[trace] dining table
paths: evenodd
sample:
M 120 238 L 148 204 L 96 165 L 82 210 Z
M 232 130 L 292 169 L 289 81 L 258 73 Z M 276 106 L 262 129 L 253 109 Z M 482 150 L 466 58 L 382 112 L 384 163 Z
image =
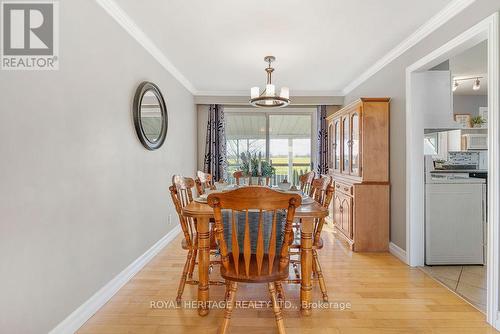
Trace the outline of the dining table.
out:
M 312 277 L 313 255 L 312 251 L 314 223 L 315 219 L 319 219 L 328 216 L 328 209 L 324 207 L 315 201 L 309 201 L 296 209 L 295 216 L 300 222 L 300 242 L 301 272 L 300 307 L 302 315 L 307 316 L 311 315 L 312 293 Z M 199 279 L 197 299 L 198 313 L 201 316 L 206 316 L 209 312 L 209 275 L 210 253 L 210 219 L 214 217 L 214 211 L 208 204 L 198 201 L 193 201 L 182 209 L 182 215 L 196 219 L 196 226 L 198 242 L 198 271 Z

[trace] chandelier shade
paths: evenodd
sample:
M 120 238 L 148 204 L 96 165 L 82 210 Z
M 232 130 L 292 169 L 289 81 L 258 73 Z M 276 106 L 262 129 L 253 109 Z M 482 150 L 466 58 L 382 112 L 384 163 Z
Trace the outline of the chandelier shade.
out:
M 268 63 L 268 67 L 265 70 L 267 74 L 267 79 L 265 88 L 261 91 L 259 87 L 252 87 L 250 91 L 250 96 L 251 98 L 249 102 L 252 106 L 263 108 L 279 108 L 284 107 L 290 104 L 289 93 L 289 87 L 282 87 L 279 95 L 276 95 L 276 88 L 274 84 L 272 84 L 272 74 L 275 69 L 271 67 L 271 63 L 277 59 L 273 56 L 267 56 L 263 59 Z

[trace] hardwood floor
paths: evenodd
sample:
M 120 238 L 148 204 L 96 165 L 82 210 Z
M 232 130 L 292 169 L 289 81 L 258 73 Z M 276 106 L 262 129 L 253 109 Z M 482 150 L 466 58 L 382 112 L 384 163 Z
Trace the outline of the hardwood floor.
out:
M 388 253 L 351 253 L 342 242 L 335 239 L 331 232 L 326 232 L 323 237 L 326 246 L 319 252 L 329 294 L 331 309 L 314 309 L 311 317 L 301 317 L 299 311 L 299 285 L 284 285 L 286 299 L 292 306 L 284 311 L 285 326 L 288 334 L 299 333 L 357 333 L 498 333 L 486 323 L 484 315 L 418 269 L 410 268 Z M 206 333 L 215 333 L 223 314 L 223 309 L 212 309 L 207 317 L 199 317 L 195 308 L 174 308 L 178 283 L 186 253 L 180 249 L 180 235 L 128 283 L 96 314 L 77 332 L 82 334 L 101 333 L 145 333 L 149 334 Z M 241 309 L 234 310 L 229 329 L 229 333 L 275 333 L 276 329 L 272 308 Z M 236 300 L 268 301 L 268 293 L 265 284 L 246 284 L 240 283 Z M 210 286 L 210 300 L 223 301 L 224 286 Z M 184 302 L 196 300 L 196 286 L 186 286 L 183 298 Z M 313 300 L 320 301 L 321 297 L 319 286 L 314 283 Z M 335 303 L 350 303 L 350 309 L 335 309 Z M 218 267 L 215 267 L 211 279 L 218 277 Z M 151 302 L 156 302 L 157 308 L 151 308 Z

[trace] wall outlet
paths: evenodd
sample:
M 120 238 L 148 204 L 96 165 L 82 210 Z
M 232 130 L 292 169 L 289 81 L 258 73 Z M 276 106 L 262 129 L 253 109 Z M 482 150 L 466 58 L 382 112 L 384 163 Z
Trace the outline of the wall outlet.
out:
M 168 225 L 171 225 L 172 223 L 172 216 L 170 213 L 168 216 Z

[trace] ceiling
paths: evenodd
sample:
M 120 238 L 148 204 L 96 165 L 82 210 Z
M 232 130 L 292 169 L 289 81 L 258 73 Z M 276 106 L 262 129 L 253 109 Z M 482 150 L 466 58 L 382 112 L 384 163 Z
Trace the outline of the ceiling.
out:
M 171 63 L 194 87 L 198 94 L 221 94 L 240 93 L 249 94 L 249 87 L 266 84 L 263 57 L 270 54 L 276 56 L 274 83 L 288 86 L 292 95 L 324 94 L 329 95 L 339 92 L 446 6 L 452 0 L 428 0 L 412 1 L 390 0 L 327 0 L 305 1 L 301 0 L 247 1 L 221 0 L 217 1 L 195 0 L 173 0 L 169 1 L 147 0 L 120 0 L 119 5 L 151 40 Z
M 480 80 L 481 82 L 480 89 L 475 92 L 472 87 L 474 80 L 463 81 L 459 82 L 459 86 L 454 93 L 456 95 L 487 95 L 487 50 L 487 41 L 484 41 L 454 57 L 450 58 L 449 63 L 451 73 L 453 78 L 457 78 L 484 77 Z

